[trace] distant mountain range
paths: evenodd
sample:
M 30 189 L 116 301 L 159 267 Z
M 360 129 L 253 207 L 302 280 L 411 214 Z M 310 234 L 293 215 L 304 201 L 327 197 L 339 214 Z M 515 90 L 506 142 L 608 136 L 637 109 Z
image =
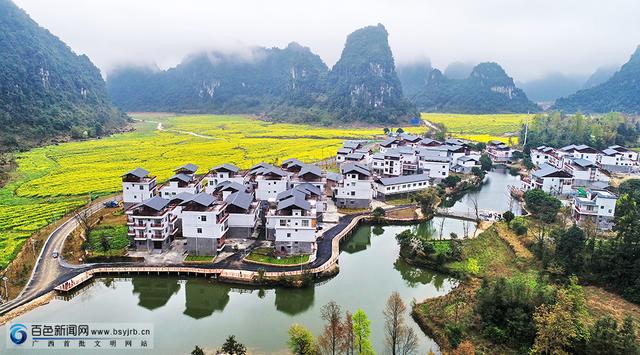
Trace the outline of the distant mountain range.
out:
M 439 69 L 432 69 L 428 75 L 424 77 L 426 66 L 420 71 L 415 73 L 424 79 L 411 78 L 411 82 L 407 75 L 401 74 L 404 80 L 403 84 L 411 88 L 409 99 L 422 111 L 433 112 L 474 113 L 505 113 L 536 112 L 541 110 L 536 104 L 529 100 L 524 92 L 515 86 L 513 79 L 506 74 L 502 67 L 495 63 L 489 62 L 476 65 L 467 77 L 462 79 L 452 79 L 443 74 Z M 406 69 L 402 68 L 399 73 L 404 73 Z M 462 70 L 458 68 L 456 72 Z
M 640 113 L 640 47 L 638 47 L 627 63 L 622 66 L 617 72 L 606 81 L 600 84 L 579 91 L 567 97 L 558 99 L 552 108 L 568 112 L 595 112 L 600 113 L 614 111 L 636 114 Z
M 107 87 L 115 103 L 123 109 L 132 111 L 153 110 L 192 112 L 251 113 L 267 115 L 275 119 L 310 122 L 341 122 L 364 121 L 374 123 L 395 123 L 404 122 L 418 114 L 415 108 L 404 98 L 401 85 L 395 70 L 394 60 L 387 39 L 389 35 L 382 24 L 357 30 L 348 36 L 341 57 L 331 70 L 308 48 L 292 42 L 285 48 L 254 48 L 248 58 L 217 53 L 201 53 L 188 58 L 174 68 L 164 71 L 133 67 L 123 68 L 109 74 Z
M 73 53 L 70 48 L 48 31 L 37 24 L 22 10 L 9 0 L 0 0 L 0 128 L 0 151 L 7 150 L 23 149 L 69 136 L 96 136 L 119 130 L 128 120 L 126 116 L 112 105 L 105 88 L 105 84 L 98 70 L 86 56 Z

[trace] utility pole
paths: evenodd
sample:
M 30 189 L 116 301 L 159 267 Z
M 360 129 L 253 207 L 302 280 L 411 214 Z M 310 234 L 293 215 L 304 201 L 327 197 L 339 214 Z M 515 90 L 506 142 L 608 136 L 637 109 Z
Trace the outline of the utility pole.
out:
M 528 124 L 529 116 L 530 112 L 528 110 L 527 117 L 525 122 L 525 126 L 524 143 L 522 145 L 524 149 L 524 146 L 526 146 L 528 133 Z
M 4 281 L 5 291 L 5 296 L 7 303 L 9 300 L 8 287 L 7 285 L 8 277 L 5 276 L 1 279 Z

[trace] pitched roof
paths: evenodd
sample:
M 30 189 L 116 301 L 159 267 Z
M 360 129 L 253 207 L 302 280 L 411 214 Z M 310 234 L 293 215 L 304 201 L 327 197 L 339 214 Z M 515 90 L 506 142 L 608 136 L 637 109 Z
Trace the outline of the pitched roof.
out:
M 297 207 L 304 210 L 310 210 L 311 208 L 311 204 L 302 197 L 298 196 L 294 196 L 294 197 L 287 198 L 282 200 L 278 202 L 276 209 L 280 210 L 292 207 Z
M 204 207 L 206 207 L 210 206 L 216 202 L 216 199 L 211 195 L 203 192 L 196 195 L 190 201 L 186 201 L 182 203 L 196 203 Z
M 389 138 L 387 139 L 381 143 L 380 142 L 380 146 L 385 147 L 391 146 L 394 143 L 398 143 L 398 140 L 395 138 Z
M 617 155 L 615 154 L 620 154 L 620 152 L 612 148 L 607 148 L 602 151 L 602 153 L 608 156 Z
M 337 150 L 337 154 L 350 154 L 352 151 L 352 149 L 346 148 L 340 148 Z
M 232 164 L 226 163 L 224 163 L 213 168 L 212 170 L 217 171 L 227 171 L 231 172 L 236 173 L 240 170 L 239 167 L 236 166 Z
M 550 177 L 556 177 L 569 178 L 573 176 L 571 174 L 563 170 L 558 169 L 548 164 L 543 163 L 538 170 L 532 172 L 532 176 L 541 178 Z
M 356 149 L 360 147 L 361 145 L 361 143 L 356 141 L 346 141 L 343 143 L 343 147 L 345 148 Z
M 298 175 L 312 174 L 320 177 L 322 176 L 322 172 L 321 168 L 315 165 L 309 164 L 303 164 L 300 171 L 299 171 Z
M 141 205 L 142 205 L 157 211 L 161 211 L 164 208 L 169 204 L 169 201 L 159 196 L 155 196 L 142 202 Z
M 174 170 L 175 171 L 179 171 L 184 170 L 194 173 L 198 170 L 198 166 L 194 164 L 190 163 L 188 163 Z
M 466 156 L 459 157 L 458 160 L 463 161 L 471 161 L 471 160 L 475 161 L 479 161 L 480 159 L 480 157 L 472 155 L 464 155 Z
M 255 166 L 254 167 L 250 172 L 251 174 L 260 175 L 277 175 L 282 177 L 287 175 L 288 174 L 281 169 L 269 164 L 263 163 L 262 163 Z
M 406 175 L 394 177 L 384 178 L 380 178 L 376 180 L 379 184 L 386 186 L 407 183 L 420 182 L 425 181 L 429 181 L 429 174 L 417 174 L 415 175 Z
M 350 172 L 355 172 L 362 175 L 368 176 L 372 175 L 368 167 L 361 165 L 357 163 L 346 163 L 341 166 L 341 170 L 342 174 L 346 174 Z
M 215 188 L 215 190 L 221 191 L 225 191 L 229 190 L 234 191 L 246 191 L 246 186 L 234 181 L 230 181 L 226 180 L 228 181 L 223 181 L 218 184 Z
M 592 162 L 584 159 L 578 158 L 577 159 L 573 159 L 572 162 L 577 165 L 584 168 L 594 166 L 596 165 Z
M 171 197 L 171 201 L 174 201 L 179 200 L 183 202 L 192 200 L 195 195 L 191 193 L 187 192 L 182 192 L 174 196 Z
M 255 165 L 250 168 L 250 172 L 251 170 L 252 172 L 256 170 L 261 169 L 272 166 L 273 165 L 263 162 L 261 162 Z
M 228 196 L 226 200 L 225 200 L 228 204 L 236 206 L 245 210 L 249 209 L 254 199 L 254 194 L 243 191 L 238 191 L 240 192 L 235 192 Z
M 352 153 L 351 153 L 346 156 L 346 159 L 353 160 L 361 160 L 365 158 L 366 156 L 364 153 L 356 152 Z
M 320 196 L 322 193 L 320 189 L 316 186 L 312 184 L 308 183 L 301 183 L 303 184 L 296 185 L 293 189 L 304 193 L 307 195 L 311 195 Z
M 149 175 L 149 171 L 139 167 L 138 167 L 134 169 L 122 175 L 122 176 L 131 175 L 135 176 L 139 178 L 143 178 Z
M 401 133 L 400 136 L 403 139 L 410 142 L 417 142 L 421 140 L 421 137 L 405 133 Z
M 335 181 L 338 182 L 342 180 L 342 175 L 338 173 L 332 172 L 328 172 L 327 175 L 327 180 Z
M 295 158 L 290 158 L 283 161 L 282 165 L 283 167 L 290 168 L 296 166 L 302 167 L 305 163 Z
M 174 175 L 168 180 L 180 180 L 184 182 L 189 183 L 193 180 L 192 176 L 184 174 L 185 173 L 179 173 Z
M 276 197 L 276 201 L 279 201 L 294 197 L 300 197 L 304 199 L 306 195 L 307 194 L 303 191 L 294 189 L 291 189 L 278 193 Z

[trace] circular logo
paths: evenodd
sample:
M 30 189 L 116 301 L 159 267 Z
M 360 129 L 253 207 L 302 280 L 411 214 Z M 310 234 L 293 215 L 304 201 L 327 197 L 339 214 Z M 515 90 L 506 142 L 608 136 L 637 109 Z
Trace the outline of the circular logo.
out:
M 13 343 L 17 345 L 19 345 L 23 343 L 27 340 L 28 335 L 27 332 L 27 328 L 25 325 L 21 324 L 13 324 L 10 328 L 10 338 Z

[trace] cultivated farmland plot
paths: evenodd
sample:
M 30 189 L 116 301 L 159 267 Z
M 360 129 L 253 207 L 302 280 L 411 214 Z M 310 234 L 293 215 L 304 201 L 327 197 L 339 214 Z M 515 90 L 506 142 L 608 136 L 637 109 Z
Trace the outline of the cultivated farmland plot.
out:
M 443 123 L 447 128 L 449 133 L 457 137 L 476 141 L 485 142 L 492 140 L 500 140 L 507 143 L 510 135 L 512 138 L 512 143 L 517 143 L 517 134 L 520 130 L 521 126 L 528 118 L 532 118 L 535 115 L 521 114 L 454 114 L 432 113 L 422 113 L 421 119 L 434 123 Z

